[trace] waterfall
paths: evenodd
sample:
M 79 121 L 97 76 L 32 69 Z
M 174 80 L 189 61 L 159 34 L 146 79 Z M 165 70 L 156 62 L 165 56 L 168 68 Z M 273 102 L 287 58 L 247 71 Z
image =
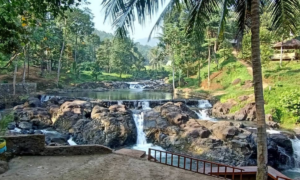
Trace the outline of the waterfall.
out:
M 199 119 L 204 120 L 209 120 L 213 121 L 216 119 L 211 118 L 209 115 L 208 109 L 204 109 L 202 110 L 198 110 L 198 113 L 196 110 L 194 111 L 197 115 Z
M 149 101 L 143 101 L 142 104 L 142 108 L 143 110 L 147 110 L 151 109 Z
M 144 86 L 140 84 L 137 82 L 130 82 L 126 83 L 129 84 L 129 89 L 143 89 L 147 86 Z
M 208 100 L 198 100 L 198 107 L 203 109 L 207 109 L 212 108 L 212 106 Z
M 291 139 L 293 150 L 294 154 L 293 155 L 295 162 L 295 166 L 296 168 L 300 168 L 300 141 L 296 136 L 295 139 Z
M 164 151 L 164 149 L 158 146 L 156 146 L 150 143 L 147 143 L 146 136 L 146 134 L 144 132 L 144 113 L 142 112 L 139 114 L 133 114 L 133 118 L 137 129 L 137 141 L 136 145 L 131 148 L 134 149 L 144 151 L 147 153 L 149 148 L 152 148 Z
M 291 143 L 292 141 L 293 152 L 294 168 L 289 169 L 283 172 L 284 174 L 293 179 L 299 177 L 300 177 L 300 141 L 296 136 L 295 139 L 290 139 Z
M 197 115 L 199 119 L 204 120 L 208 120 L 215 121 L 215 119 L 210 117 L 209 114 L 209 109 L 213 108 L 212 107 L 212 106 L 209 102 L 208 100 L 198 100 L 198 108 L 200 108 L 200 110 L 194 111 Z
M 71 138 L 66 142 L 70 143 L 68 144 L 72 146 L 77 145 L 77 143 L 73 141 L 73 137 L 69 137 Z
M 123 101 L 120 101 L 119 99 L 118 104 L 119 105 L 123 105 Z
M 137 145 L 142 145 L 147 144 L 146 140 L 146 136 L 143 130 L 144 124 L 144 116 L 143 112 L 140 114 L 133 114 L 133 116 L 137 130 Z

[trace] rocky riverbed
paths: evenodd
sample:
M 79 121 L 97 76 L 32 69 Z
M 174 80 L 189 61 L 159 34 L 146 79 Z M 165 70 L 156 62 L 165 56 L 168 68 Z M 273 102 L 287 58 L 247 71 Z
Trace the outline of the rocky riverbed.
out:
M 46 133 L 46 144 L 54 146 L 67 144 L 71 136 L 77 144 L 100 144 L 115 148 L 132 145 L 136 143 L 137 133 L 136 126 L 133 117 L 133 113 L 139 113 L 143 112 L 143 126 L 147 141 L 160 146 L 167 150 L 185 154 L 189 154 L 210 160 L 237 166 L 242 165 L 256 165 L 256 134 L 255 129 L 247 127 L 241 122 L 199 120 L 197 114 L 182 102 L 174 103 L 170 102 L 151 108 L 131 110 L 124 105 L 104 105 L 103 103 L 95 101 L 73 100 L 52 98 L 45 102 L 41 102 L 39 98 L 32 97 L 23 105 L 19 105 L 14 108 L 14 122 L 9 124 L 7 133 L 37 134 L 42 133 Z M 292 133 L 286 134 L 282 133 L 280 134 L 268 134 L 269 165 L 281 169 L 291 168 L 295 165 L 295 161 L 292 157 L 294 152 L 290 138 L 295 138 Z

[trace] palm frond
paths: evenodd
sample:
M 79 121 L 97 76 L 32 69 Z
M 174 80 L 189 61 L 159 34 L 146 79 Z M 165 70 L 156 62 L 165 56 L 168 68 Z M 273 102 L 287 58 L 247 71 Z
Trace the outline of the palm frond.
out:
M 206 27 L 204 22 L 209 20 L 212 13 L 219 8 L 219 1 L 217 0 L 187 0 L 185 1 L 188 7 L 190 7 L 190 16 L 189 21 L 187 27 L 187 34 L 191 34 L 195 29 L 197 33 L 198 35 L 202 34 Z
M 288 31 L 293 31 L 291 32 L 295 33 L 297 24 L 296 23 L 298 18 L 300 14 L 299 12 L 300 6 L 299 0 L 269 0 L 270 2 L 269 9 L 272 13 L 272 27 L 277 30 L 281 28 L 282 28 Z

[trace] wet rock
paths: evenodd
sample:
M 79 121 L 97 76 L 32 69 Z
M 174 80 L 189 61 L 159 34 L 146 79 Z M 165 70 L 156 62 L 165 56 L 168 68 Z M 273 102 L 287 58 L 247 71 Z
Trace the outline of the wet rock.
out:
M 12 122 L 8 124 L 7 129 L 10 130 L 14 130 L 16 127 L 16 123 L 14 122 Z
M 18 125 L 18 127 L 24 130 L 28 130 L 32 129 L 32 123 L 28 122 L 20 122 Z
M 123 106 L 114 105 L 109 108 L 99 107 L 101 106 L 95 106 L 92 111 L 91 116 L 91 120 L 80 119 L 73 127 L 74 135 L 74 140 L 80 144 L 100 144 L 111 147 L 118 147 L 124 145 L 128 145 L 136 143 L 136 130 L 133 118 L 131 112 Z
M 24 103 L 24 107 L 40 107 L 41 105 L 41 103 L 39 99 L 35 97 L 29 97 L 27 102 Z
M 54 127 L 68 132 L 70 128 L 72 128 L 73 124 L 74 126 L 78 120 L 84 118 L 86 113 L 91 113 L 92 108 L 91 106 L 91 102 L 77 100 L 70 102 L 66 102 L 62 104 L 57 112 L 53 117 L 52 115 L 52 120 Z

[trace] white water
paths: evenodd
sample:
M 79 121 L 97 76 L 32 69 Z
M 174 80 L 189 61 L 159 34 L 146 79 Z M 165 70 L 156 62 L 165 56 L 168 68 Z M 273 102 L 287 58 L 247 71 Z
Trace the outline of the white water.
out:
M 143 101 L 142 104 L 142 108 L 143 110 L 147 110 L 151 109 L 150 104 L 148 101 Z
M 73 141 L 73 138 L 71 136 L 70 139 L 66 142 L 70 143 L 68 144 L 72 146 L 77 145 L 77 143 Z
M 208 109 L 204 109 L 200 110 L 196 111 L 197 110 L 194 111 L 197 115 L 199 119 L 203 120 L 216 121 L 215 119 L 210 117 L 208 111 Z
M 123 105 L 123 101 L 120 101 L 119 99 L 118 104 L 119 105 Z
M 144 86 L 140 84 L 137 82 L 127 82 L 128 85 L 129 83 L 129 89 L 143 89 L 147 86 Z
M 143 112 L 139 114 L 133 114 L 133 116 L 137 130 L 137 140 L 136 145 L 131 148 L 134 149 L 144 151 L 147 153 L 148 153 L 148 149 L 151 148 L 159 150 L 164 151 L 164 149 L 158 146 L 156 146 L 150 143 L 147 143 L 146 136 L 143 130 L 144 124 L 144 114 Z
M 198 100 L 198 107 L 203 109 L 207 109 L 212 108 L 212 106 L 208 100 Z
M 200 110 L 195 110 L 194 112 L 197 114 L 198 118 L 202 120 L 206 120 L 215 121 L 215 119 L 210 117 L 209 114 L 209 110 L 210 108 L 211 110 L 212 106 L 208 100 L 198 100 L 198 108 L 200 108 Z
M 293 157 L 295 165 L 293 169 L 291 169 L 284 171 L 284 174 L 288 175 L 291 179 L 292 178 L 300 177 L 300 141 L 296 136 L 295 139 L 290 139 L 290 140 L 292 143 L 293 150 L 294 154 L 293 152 Z

